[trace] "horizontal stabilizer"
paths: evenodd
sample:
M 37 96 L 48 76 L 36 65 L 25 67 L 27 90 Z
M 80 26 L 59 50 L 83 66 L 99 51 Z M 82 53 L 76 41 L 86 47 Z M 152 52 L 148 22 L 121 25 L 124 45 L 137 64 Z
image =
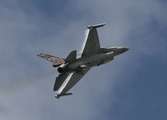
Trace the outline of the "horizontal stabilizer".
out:
M 55 96 L 57 99 L 60 97 L 64 96 L 73 95 L 72 93 L 67 93 L 63 94 L 59 94 Z
M 90 25 L 86 28 L 89 28 L 87 29 L 96 28 L 102 27 L 107 24 L 103 23 L 102 24 Z
M 65 63 L 70 63 L 76 60 L 76 50 L 75 50 L 71 52 L 65 60 Z

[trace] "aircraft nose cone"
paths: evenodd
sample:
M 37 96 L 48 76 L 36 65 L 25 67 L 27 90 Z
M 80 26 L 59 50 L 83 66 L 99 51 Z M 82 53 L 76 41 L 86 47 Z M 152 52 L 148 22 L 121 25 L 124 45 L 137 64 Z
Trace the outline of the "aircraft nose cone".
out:
M 122 51 L 125 52 L 129 50 L 129 48 L 123 48 Z

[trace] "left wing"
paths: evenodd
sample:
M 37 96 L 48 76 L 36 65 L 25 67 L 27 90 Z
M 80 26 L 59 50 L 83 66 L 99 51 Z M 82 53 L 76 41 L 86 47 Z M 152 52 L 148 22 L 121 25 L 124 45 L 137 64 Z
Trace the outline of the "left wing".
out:
M 100 48 L 100 44 L 98 34 L 96 28 L 104 26 L 106 24 L 102 23 L 104 24 L 100 24 L 88 26 L 88 29 L 90 29 L 87 37 L 86 43 L 81 56 L 82 57 L 94 54 L 94 53 L 98 52 L 98 51 Z
M 59 98 L 61 96 L 70 95 L 73 93 L 67 93 L 82 77 L 88 72 L 90 68 L 84 68 L 84 69 L 78 72 L 74 72 L 68 75 L 68 76 L 62 85 L 57 92 L 58 93 L 56 97 Z

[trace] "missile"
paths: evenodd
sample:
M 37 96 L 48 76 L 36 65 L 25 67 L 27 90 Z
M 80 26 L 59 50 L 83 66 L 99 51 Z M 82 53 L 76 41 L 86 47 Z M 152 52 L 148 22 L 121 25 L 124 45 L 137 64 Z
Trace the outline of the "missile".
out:
M 74 95 L 71 93 L 66 93 L 64 94 L 58 94 L 55 96 L 57 99 L 62 96 Z
M 89 25 L 87 28 L 89 29 L 102 27 L 107 24 L 103 23 L 101 24 Z

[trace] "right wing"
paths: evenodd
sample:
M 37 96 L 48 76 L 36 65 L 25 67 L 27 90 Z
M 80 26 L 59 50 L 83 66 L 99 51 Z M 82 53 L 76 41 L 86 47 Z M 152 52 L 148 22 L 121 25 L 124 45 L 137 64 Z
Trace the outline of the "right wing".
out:
M 84 70 L 77 72 L 73 72 L 71 76 L 70 75 L 69 80 L 68 78 L 64 86 L 62 86 L 62 88 L 59 92 L 61 93 L 59 94 L 64 94 L 70 90 L 84 75 L 88 72 L 90 68 L 84 68 Z
M 58 90 L 68 76 L 70 74 L 58 74 L 60 75 L 56 78 L 53 90 L 56 91 Z
M 56 67 L 60 65 L 65 63 L 64 59 L 47 54 L 41 53 L 38 55 L 36 56 L 38 56 L 52 62 L 53 63 L 53 67 Z
M 68 95 L 68 93 L 67 93 L 80 79 L 88 72 L 90 68 L 84 68 L 84 69 L 77 72 L 75 72 L 68 74 L 62 74 L 62 75 L 60 74 L 56 79 L 56 81 L 54 87 L 54 91 L 57 91 L 58 94 L 56 95 L 59 96 Z

